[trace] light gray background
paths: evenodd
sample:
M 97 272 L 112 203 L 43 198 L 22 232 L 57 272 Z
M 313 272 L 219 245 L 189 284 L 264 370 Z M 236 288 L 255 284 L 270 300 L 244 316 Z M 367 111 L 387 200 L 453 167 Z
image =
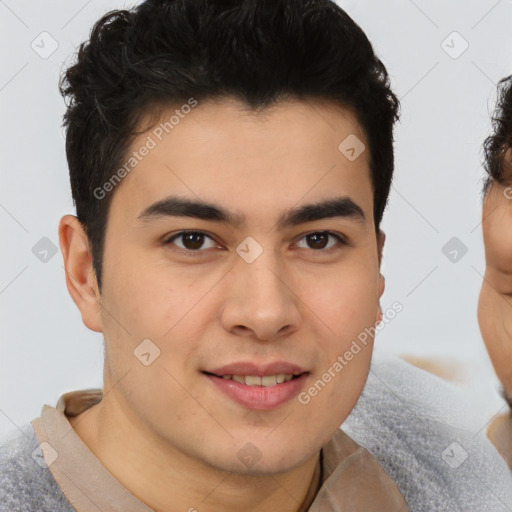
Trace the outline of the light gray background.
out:
M 376 342 L 382 351 L 460 358 L 470 369 L 469 381 L 465 385 L 488 418 L 503 406 L 496 394 L 496 382 L 480 337 L 475 310 L 484 266 L 480 225 L 481 145 L 489 129 L 489 113 L 494 103 L 496 81 L 512 72 L 512 2 L 508 0 L 453 1 L 429 0 L 347 0 L 340 3 L 366 32 L 391 75 L 393 85 L 402 102 L 402 118 L 396 132 L 396 178 L 383 228 L 388 233 L 383 270 L 387 280 L 382 306 L 387 310 L 395 300 L 402 303 L 405 309 L 381 332 Z M 3 243 L 0 271 L 1 350 L 0 369 L 0 439 L 16 433 L 17 427 L 39 416 L 43 402 L 54 406 L 62 392 L 102 385 L 102 339 L 83 325 L 78 311 L 67 292 L 60 251 L 44 264 L 33 254 L 32 247 L 44 236 L 58 246 L 57 224 L 62 215 L 74 212 L 70 193 L 61 124 L 64 104 L 56 88 L 60 71 L 71 62 L 73 51 L 86 38 L 93 23 L 109 9 L 131 7 L 135 2 L 90 0 L 86 2 L 57 0 L 42 3 L 25 0 L 0 0 L 0 40 L 1 56 L 0 91 L 0 137 L 1 151 L 0 226 Z M 469 250 L 456 264 L 443 255 L 442 247 L 455 235 Z M 46 30 L 59 44 L 53 55 L 43 59 L 31 46 L 34 40 L 44 52 L 51 48 L 48 36 L 39 36 Z M 466 43 L 470 47 L 454 59 Z M 442 47 L 451 46 L 452 57 Z

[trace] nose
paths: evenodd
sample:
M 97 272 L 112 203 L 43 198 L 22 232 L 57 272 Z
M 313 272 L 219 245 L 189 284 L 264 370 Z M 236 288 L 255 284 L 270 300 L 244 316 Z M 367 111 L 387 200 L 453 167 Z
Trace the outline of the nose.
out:
M 284 263 L 279 261 L 279 257 L 268 251 L 264 251 L 254 262 L 249 263 L 240 258 L 235 264 L 227 278 L 224 291 L 225 300 L 221 316 L 221 321 L 224 329 L 240 336 L 251 336 L 262 341 L 269 341 L 289 334 L 300 328 L 301 316 L 301 301 L 294 286 L 293 276 Z

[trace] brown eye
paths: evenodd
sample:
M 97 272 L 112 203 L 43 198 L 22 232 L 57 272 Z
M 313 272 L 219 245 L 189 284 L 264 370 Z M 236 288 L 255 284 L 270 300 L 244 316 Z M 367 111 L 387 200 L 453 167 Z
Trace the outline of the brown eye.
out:
M 336 248 L 336 244 L 328 246 L 328 242 L 330 237 L 336 240 L 339 245 L 346 245 L 345 241 L 339 236 L 330 232 L 315 232 L 304 236 L 301 240 L 306 240 L 307 248 L 315 250 L 324 250 L 327 252 L 331 249 Z
M 165 241 L 165 244 L 172 244 L 176 245 L 182 249 L 192 251 L 199 252 L 199 249 L 204 248 L 203 245 L 207 239 L 212 242 L 210 246 L 214 248 L 215 244 L 211 238 L 204 233 L 199 231 L 191 231 L 185 232 L 185 231 L 174 235 L 170 238 Z M 181 241 L 181 245 L 175 242 L 175 240 Z

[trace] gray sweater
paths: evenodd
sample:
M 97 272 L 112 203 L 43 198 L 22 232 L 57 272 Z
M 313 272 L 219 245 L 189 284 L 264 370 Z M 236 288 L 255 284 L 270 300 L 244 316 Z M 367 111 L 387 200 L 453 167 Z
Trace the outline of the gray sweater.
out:
M 53 477 L 50 469 L 42 467 L 35 462 L 42 459 L 43 455 L 32 425 L 28 424 L 22 427 L 25 434 L 21 434 L 0 447 L 0 512 L 76 512 L 68 501 Z
M 392 356 L 376 353 L 372 362 L 370 374 L 362 395 L 354 409 L 341 428 L 360 445 L 366 447 L 396 483 L 412 512 L 512 512 L 512 474 L 486 436 L 487 421 L 473 405 L 468 393 L 428 373 Z
M 485 425 L 481 425 L 478 432 L 478 418 L 463 406 L 465 396 L 439 379 L 394 358 L 377 354 L 374 358 L 368 382 L 356 407 L 341 428 L 361 445 L 365 446 L 397 484 L 412 512 L 512 512 L 512 474 L 484 435 Z M 23 426 L 25 435 L 21 434 L 0 447 L 0 512 L 74 512 L 49 470 L 41 468 L 36 462 L 42 455 L 32 425 Z

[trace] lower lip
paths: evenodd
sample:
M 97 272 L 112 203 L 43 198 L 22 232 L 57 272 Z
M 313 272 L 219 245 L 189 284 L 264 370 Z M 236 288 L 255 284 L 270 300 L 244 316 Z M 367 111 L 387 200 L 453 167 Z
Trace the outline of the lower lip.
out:
M 249 386 L 245 384 L 204 373 L 207 378 L 224 393 L 236 402 L 245 407 L 258 410 L 270 410 L 278 407 L 298 394 L 306 381 L 309 374 L 305 373 L 294 379 L 272 386 Z

